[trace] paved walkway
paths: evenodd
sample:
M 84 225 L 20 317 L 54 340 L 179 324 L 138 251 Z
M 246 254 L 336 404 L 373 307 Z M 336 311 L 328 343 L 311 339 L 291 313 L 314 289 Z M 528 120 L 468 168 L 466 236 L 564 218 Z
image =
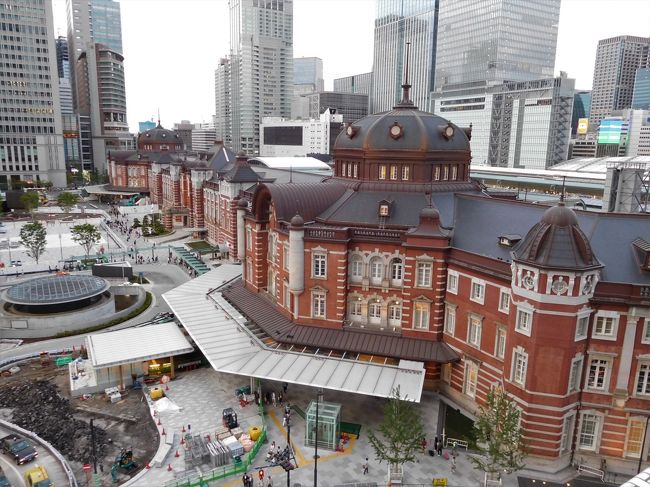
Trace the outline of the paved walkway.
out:
M 236 388 L 250 384 L 247 378 L 218 373 L 207 367 L 182 374 L 178 380 L 173 381 L 167 394 L 172 401 L 183 409 L 178 412 L 164 412 L 160 414 L 162 426 L 167 434 L 176 433 L 179 442 L 182 426 L 190 423 L 192 432 L 213 432 L 220 422 L 222 408 L 233 407 L 239 414 L 240 421 L 246 426 L 262 424 L 255 407 L 250 406 L 240 409 L 234 394 Z M 342 404 L 342 420 L 362 424 L 360 440 L 351 440 L 343 452 L 319 451 L 318 472 L 318 485 L 323 487 L 354 482 L 375 482 L 379 485 L 386 485 L 386 464 L 380 464 L 376 461 L 368 439 L 369 428 L 376 428 L 382 418 L 385 400 L 372 397 L 325 391 L 323 400 Z M 405 484 L 431 486 L 433 478 L 447 478 L 450 486 L 478 486 L 483 475 L 471 466 L 466 453 L 461 451 L 458 460 L 456 473 L 452 473 L 450 461 L 418 452 L 416 463 L 405 466 Z M 299 468 L 291 472 L 291 485 L 300 484 L 304 487 L 313 485 L 314 465 L 313 448 L 304 446 L 305 422 L 298 414 L 293 413 L 291 435 Z M 175 443 L 163 467 L 153 467 L 132 486 L 162 486 L 178 477 L 186 475 L 183 449 L 179 448 L 179 458 L 174 457 L 177 447 Z M 286 445 L 286 429 L 282 427 L 282 406 L 269 406 L 266 418 L 269 444 L 273 441 L 282 446 Z M 427 438 L 434 438 L 439 403 L 434 394 L 424 393 L 422 402 L 417 407 L 424 419 Z M 310 400 L 315 399 L 315 389 L 289 385 L 287 396 L 289 401 L 305 412 Z M 286 485 L 286 474 L 279 466 L 269 470 L 275 485 Z M 210 486 L 241 486 L 240 476 L 216 482 L 210 482 Z M 263 466 L 267 447 L 263 446 L 254 466 Z M 263 389 L 281 391 L 281 384 L 264 382 Z M 362 465 L 369 458 L 370 469 L 368 475 L 362 475 Z M 517 481 L 514 477 L 505 480 L 504 485 L 515 486 Z M 257 477 L 257 471 L 252 468 L 249 473 Z M 210 468 L 206 466 L 202 469 L 205 473 Z M 166 469 L 170 463 L 173 471 Z

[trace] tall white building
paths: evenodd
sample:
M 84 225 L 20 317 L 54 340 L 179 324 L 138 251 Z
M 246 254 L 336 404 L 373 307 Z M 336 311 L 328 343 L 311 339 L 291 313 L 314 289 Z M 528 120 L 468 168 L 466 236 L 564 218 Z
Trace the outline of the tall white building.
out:
M 0 89 L 2 95 L 0 102 L 0 189 L 16 186 L 20 180 L 37 182 L 47 180 L 60 187 L 65 186 L 66 182 L 62 124 L 52 6 L 51 0 L 4 0 L 0 5 Z
M 260 128 L 260 156 L 275 157 L 289 157 L 306 156 L 310 154 L 330 154 L 335 139 L 342 127 L 343 116 L 332 110 L 325 110 L 319 119 L 303 120 L 289 120 L 273 117 L 265 117 Z
M 232 147 L 232 124 L 231 97 L 231 65 L 229 57 L 220 58 L 219 64 L 215 72 L 215 126 L 217 139 L 223 141 L 227 147 Z
M 215 126 L 216 126 L 214 116 L 212 122 L 205 122 L 197 123 L 191 133 L 191 143 L 193 151 L 202 152 L 206 152 L 214 145 L 217 138 Z
M 404 80 L 404 63 L 406 59 L 406 43 L 411 42 L 409 82 L 412 86 L 410 97 L 417 107 L 428 110 L 430 93 L 433 89 L 434 73 L 436 61 L 436 47 L 439 0 L 377 0 L 374 36 L 374 45 L 372 83 L 369 101 L 369 113 L 376 113 L 392 109 L 400 100 L 402 92 L 401 86 Z
M 242 150 L 251 155 L 259 155 L 259 128 L 263 117 L 270 116 L 289 118 L 291 113 L 291 105 L 293 74 L 293 0 L 230 0 L 231 97 L 232 131 L 232 145 L 236 152 Z

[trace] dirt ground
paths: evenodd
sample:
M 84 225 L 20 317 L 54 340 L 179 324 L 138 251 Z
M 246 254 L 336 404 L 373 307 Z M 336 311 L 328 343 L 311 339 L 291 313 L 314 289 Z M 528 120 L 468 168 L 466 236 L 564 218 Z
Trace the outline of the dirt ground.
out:
M 13 376 L 0 378 L 0 395 L 5 401 L 0 400 L 0 416 L 36 433 L 54 445 L 68 459 L 80 484 L 86 484 L 86 475 L 82 470 L 83 463 L 90 463 L 89 421 L 92 417 L 96 431 L 96 445 L 99 444 L 98 469 L 103 485 L 111 485 L 111 468 L 122 448 L 131 449 L 138 468 L 129 475 L 137 474 L 153 457 L 158 447 L 159 438 L 157 429 L 149 414 L 148 408 L 141 391 L 130 391 L 125 399 L 112 405 L 103 394 L 96 394 L 90 399 L 71 398 L 68 382 L 68 366 L 57 367 L 53 364 L 43 367 L 37 360 L 21 366 L 20 372 Z M 127 480 L 130 476 L 120 472 L 120 482 Z M 22 401 L 21 397 L 39 399 L 36 401 Z M 69 436 L 74 434 L 74 441 L 70 441 Z M 63 428 L 67 435 L 59 433 Z

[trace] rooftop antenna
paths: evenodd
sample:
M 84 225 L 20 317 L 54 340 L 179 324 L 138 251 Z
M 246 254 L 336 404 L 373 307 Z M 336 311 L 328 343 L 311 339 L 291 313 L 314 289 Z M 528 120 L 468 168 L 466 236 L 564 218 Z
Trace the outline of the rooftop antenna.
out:
M 565 184 L 566 176 L 562 176 L 562 185 L 560 199 L 560 203 L 564 204 L 565 198 Z
M 290 178 L 289 183 L 290 183 L 294 182 L 292 180 L 292 165 L 290 165 Z
M 158 126 L 160 126 L 160 110 L 158 107 Z
M 406 55 L 405 76 L 405 80 L 402 85 L 403 91 L 403 96 L 401 101 L 399 105 L 403 105 L 412 106 L 413 102 L 410 99 L 410 90 L 411 86 L 409 83 L 409 69 L 410 51 L 411 43 L 406 41 Z

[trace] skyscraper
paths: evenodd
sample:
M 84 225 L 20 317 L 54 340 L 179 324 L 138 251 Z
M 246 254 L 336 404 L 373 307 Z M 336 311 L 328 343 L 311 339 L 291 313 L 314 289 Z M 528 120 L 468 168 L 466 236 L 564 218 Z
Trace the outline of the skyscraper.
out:
M 129 134 L 126 113 L 126 103 L 120 13 L 120 4 L 113 0 L 67 0 L 68 16 L 68 42 L 71 65 L 74 106 L 78 114 L 89 121 L 92 135 L 92 159 L 94 168 L 100 171 L 105 169 L 107 151 L 130 148 L 133 144 L 133 137 Z
M 635 109 L 650 110 L 650 67 L 646 68 L 641 68 L 636 71 L 634 91 L 632 102 L 632 108 Z
M 650 44 L 650 38 L 630 36 L 619 36 L 611 38 L 600 40 L 597 49 L 592 88 L 592 101 L 590 115 L 590 125 L 591 129 L 597 129 L 601 120 L 609 115 L 615 110 L 631 108 L 636 70 L 647 57 Z
M 435 70 L 435 88 L 439 90 L 469 83 L 490 85 L 513 81 L 525 81 L 553 77 L 554 69 L 560 8 L 560 0 L 442 0 L 440 8 L 438 26 L 438 51 Z
M 322 59 L 315 57 L 302 57 L 293 59 L 293 85 L 313 85 L 312 92 L 324 91 L 323 68 L 323 64 Z
M 574 95 L 573 111 L 571 125 L 572 129 L 571 130 L 572 136 L 577 133 L 578 125 L 580 119 L 589 118 L 591 103 L 591 90 L 577 90 Z
M 38 186 L 38 181 L 49 180 L 56 186 L 64 186 L 66 182 L 58 76 L 51 0 L 5 0 L 0 5 L 0 57 L 4 62 L 0 63 L 0 83 L 3 95 L 0 104 L 0 189 L 18 185 L 20 181 L 29 181 Z
M 230 0 L 231 99 L 232 129 L 232 143 L 235 151 L 242 150 L 251 155 L 259 154 L 259 127 L 263 117 L 270 116 L 289 118 L 291 114 L 291 101 L 293 74 L 293 0 Z
M 370 114 L 392 109 L 401 98 L 401 88 L 404 78 L 404 67 L 406 43 L 411 42 L 410 63 L 411 100 L 420 108 L 427 109 L 429 105 L 429 95 L 433 88 L 434 72 L 436 61 L 436 46 L 439 0 L 377 0 L 376 16 L 375 22 L 372 85 L 369 103 Z
M 60 36 L 55 40 L 56 49 L 57 65 L 61 110 L 62 114 L 70 114 L 74 113 L 73 106 L 73 99 L 72 94 L 71 81 L 67 38 Z
M 219 64 L 215 72 L 215 127 L 217 140 L 223 141 L 227 147 L 232 147 L 232 137 L 231 86 L 231 65 L 229 57 L 220 59 Z
M 347 93 L 364 94 L 369 95 L 372 81 L 372 72 L 360 74 L 339 78 L 333 80 L 333 91 L 336 92 Z

